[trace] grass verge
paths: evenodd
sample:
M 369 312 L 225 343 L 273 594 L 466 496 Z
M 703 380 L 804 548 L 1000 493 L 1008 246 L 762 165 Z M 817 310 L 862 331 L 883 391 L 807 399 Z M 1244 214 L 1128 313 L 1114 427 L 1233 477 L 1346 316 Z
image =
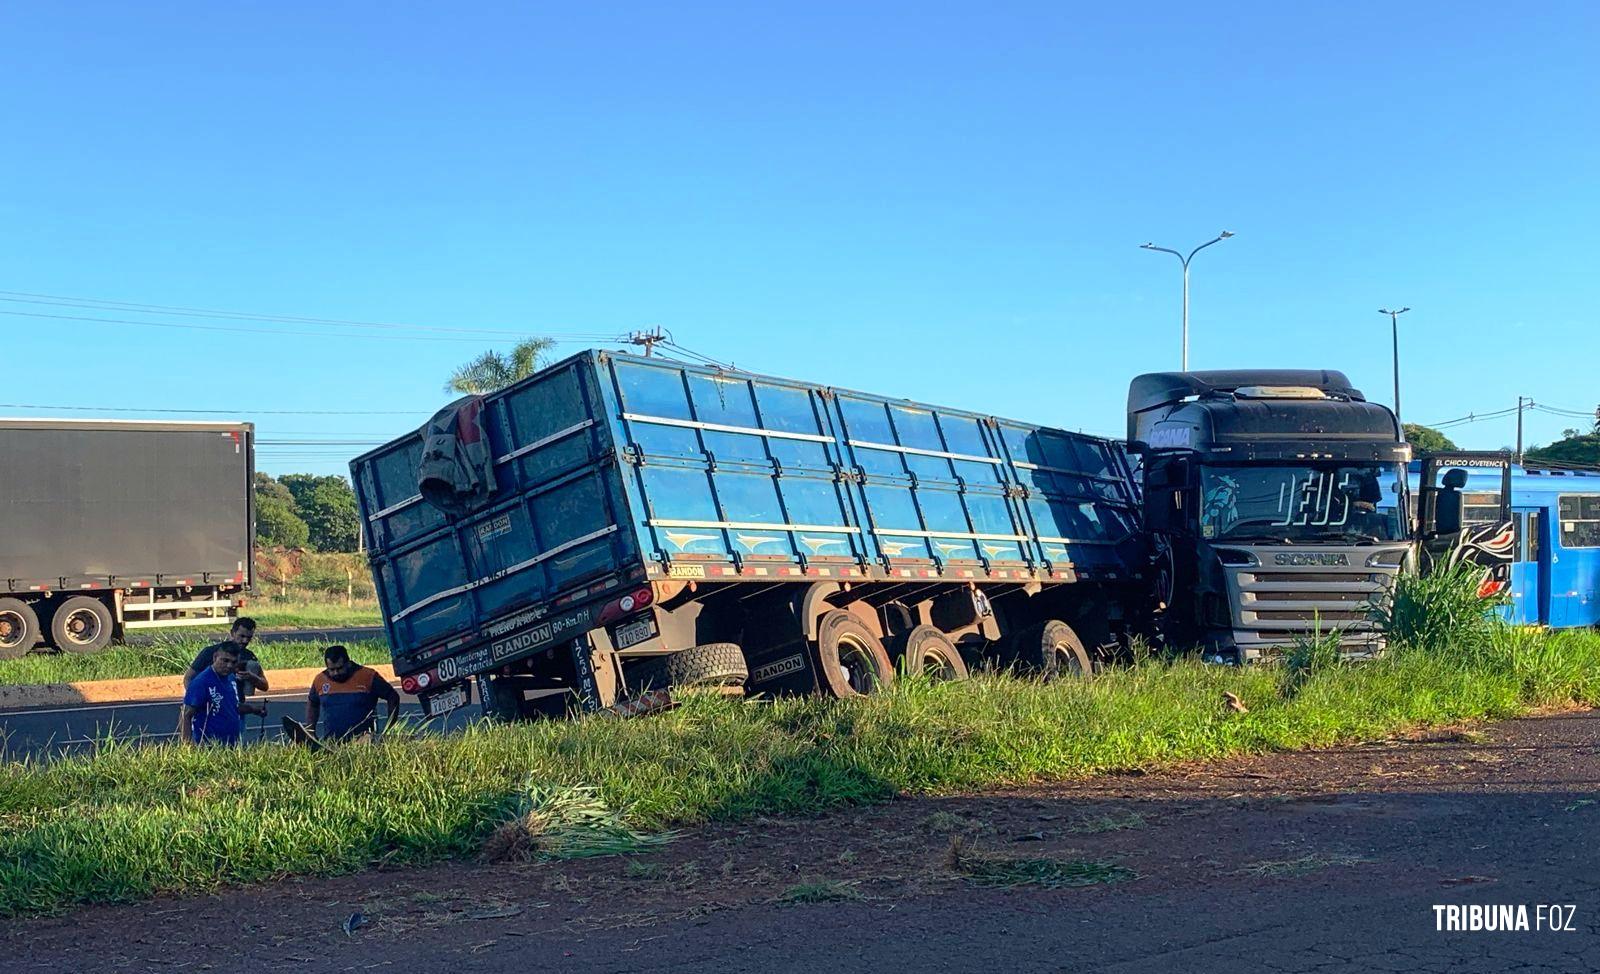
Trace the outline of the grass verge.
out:
M 342 601 L 329 601 L 310 599 L 279 600 L 275 597 L 262 600 L 253 600 L 241 613 L 256 619 L 259 625 L 268 629 L 325 628 L 344 628 L 382 625 L 381 614 L 376 600 L 355 600 L 353 605 L 348 606 Z
M 129 646 L 113 646 L 93 654 L 33 653 L 17 659 L 0 660 L 0 685 L 47 684 L 181 674 L 201 648 L 225 637 L 225 631 L 213 631 L 201 636 L 164 636 L 147 643 Z M 322 651 L 327 643 L 307 641 L 265 643 L 257 641 L 252 648 L 266 669 L 323 666 Z M 386 642 L 379 639 L 348 644 L 353 658 L 362 663 L 387 663 L 390 659 Z
M 49 764 L 0 767 L 0 914 L 53 911 L 75 902 L 133 900 L 163 891 L 196 891 L 216 885 L 481 855 L 489 838 L 516 821 L 529 837 L 556 821 L 568 834 L 543 844 L 512 834 L 510 843 L 541 855 L 561 855 L 564 842 L 635 849 L 640 837 L 682 824 L 767 814 L 805 814 L 908 792 L 931 793 L 1092 774 L 1232 754 L 1383 738 L 1419 726 L 1515 716 L 1537 706 L 1600 703 L 1600 634 L 1497 630 L 1483 643 L 1446 650 L 1398 649 L 1372 664 L 1321 667 L 1289 677 L 1287 668 L 1212 668 L 1190 661 L 1148 662 L 1083 683 L 1043 684 L 995 676 L 939 686 L 915 681 L 882 695 L 841 703 L 802 699 L 766 704 L 709 697 L 643 720 L 593 719 L 474 729 L 453 737 L 394 737 L 379 745 L 353 745 L 318 755 L 274 745 L 232 751 L 119 746 Z M 1239 695 L 1250 711 L 1236 714 L 1221 703 L 1223 690 Z M 576 840 L 586 820 L 599 823 L 598 835 Z

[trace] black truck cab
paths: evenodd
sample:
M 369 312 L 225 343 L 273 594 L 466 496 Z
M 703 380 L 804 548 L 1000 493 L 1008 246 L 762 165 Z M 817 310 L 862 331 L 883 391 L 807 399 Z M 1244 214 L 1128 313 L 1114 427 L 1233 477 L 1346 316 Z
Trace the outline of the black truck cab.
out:
M 1164 638 L 1173 645 L 1195 645 L 1239 663 L 1270 656 L 1304 638 L 1336 632 L 1347 655 L 1376 651 L 1381 637 L 1371 620 L 1371 603 L 1414 558 L 1404 467 L 1412 454 L 1393 411 L 1366 400 L 1341 372 L 1318 370 L 1229 370 L 1145 374 L 1130 383 L 1127 413 L 1130 449 L 1142 458 L 1145 517 L 1156 555 L 1157 594 Z

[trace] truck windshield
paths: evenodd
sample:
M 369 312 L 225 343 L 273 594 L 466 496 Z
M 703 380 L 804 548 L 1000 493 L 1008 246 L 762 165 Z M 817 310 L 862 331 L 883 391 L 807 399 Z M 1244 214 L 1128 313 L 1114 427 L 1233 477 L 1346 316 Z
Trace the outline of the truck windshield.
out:
M 1323 541 L 1393 541 L 1405 538 L 1399 505 L 1381 506 L 1396 482 L 1399 470 L 1393 465 L 1369 464 L 1361 465 L 1241 465 L 1202 467 L 1200 533 L 1206 539 L 1273 540 L 1291 543 Z

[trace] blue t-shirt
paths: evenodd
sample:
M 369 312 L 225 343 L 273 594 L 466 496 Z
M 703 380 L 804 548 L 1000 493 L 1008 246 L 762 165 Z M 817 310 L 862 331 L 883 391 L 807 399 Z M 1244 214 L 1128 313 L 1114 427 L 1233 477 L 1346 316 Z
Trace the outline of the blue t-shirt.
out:
M 232 676 L 219 676 L 213 668 L 207 668 L 191 681 L 184 695 L 184 704 L 194 709 L 195 713 L 192 723 L 192 738 L 196 743 L 206 742 L 234 745 L 239 743 L 242 728 L 235 682 Z

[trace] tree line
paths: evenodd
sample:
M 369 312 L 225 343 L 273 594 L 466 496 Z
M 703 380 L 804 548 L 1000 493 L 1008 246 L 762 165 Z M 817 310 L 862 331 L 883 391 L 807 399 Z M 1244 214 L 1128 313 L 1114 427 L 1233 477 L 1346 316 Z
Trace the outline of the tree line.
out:
M 348 478 L 336 475 L 286 474 L 276 478 L 258 471 L 254 480 L 256 539 L 258 545 L 269 547 L 306 548 L 321 552 L 352 552 L 358 550 L 360 518 L 355 495 Z

